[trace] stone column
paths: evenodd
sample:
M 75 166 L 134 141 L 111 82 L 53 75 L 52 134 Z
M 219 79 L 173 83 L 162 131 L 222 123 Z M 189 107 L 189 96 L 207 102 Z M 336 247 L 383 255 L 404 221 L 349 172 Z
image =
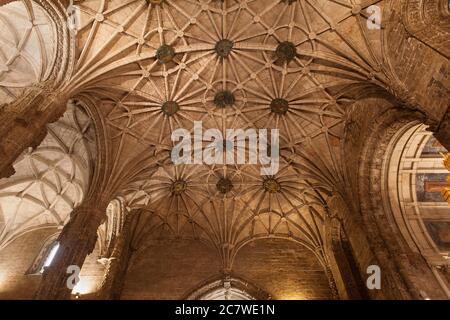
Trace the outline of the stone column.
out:
M 33 1 L 34 5 L 29 1 L 21 1 L 1 0 L 0 5 L 0 14 L 3 18 L 3 25 L 8 25 L 6 32 L 16 35 L 13 40 L 2 43 L 5 48 L 0 70 L 2 77 L 0 96 L 0 178 L 9 177 L 15 173 L 12 165 L 19 155 L 28 147 L 38 146 L 46 134 L 46 124 L 56 121 L 65 111 L 66 97 L 72 95 L 64 89 L 72 74 L 71 70 L 75 63 L 75 39 L 67 26 L 67 15 L 66 11 L 69 1 L 39 0 Z M 39 21 L 35 21 L 37 16 Z
M 120 298 L 129 262 L 132 255 L 131 242 L 133 233 L 132 229 L 135 221 L 139 214 L 134 211 L 127 213 L 121 233 L 119 234 L 115 243 L 113 251 L 110 258 L 108 259 L 107 266 L 100 290 L 98 296 L 99 299 L 108 300 L 119 300 Z
M 44 95 L 40 95 L 31 101 L 23 101 L 18 104 L 30 103 L 25 107 L 17 105 L 7 107 L 0 113 L 0 131 L 2 138 L 0 141 L 0 178 L 5 178 L 14 174 L 13 164 L 23 151 L 29 147 L 35 148 L 40 144 L 47 134 L 46 124 L 57 121 L 66 111 L 67 99 L 61 97 L 53 98 Z M 46 107 L 41 106 L 46 105 Z
M 326 222 L 326 227 L 327 229 L 325 243 L 325 251 L 329 266 L 329 271 L 333 276 L 336 289 L 339 294 L 340 299 L 363 299 L 359 288 L 358 280 L 354 278 L 360 275 L 355 275 L 342 245 L 341 234 L 341 226 L 339 220 L 336 218 L 327 217 Z
M 333 300 L 339 300 L 340 298 L 339 290 L 338 290 L 334 277 L 333 273 L 327 261 L 327 265 L 325 267 L 326 275 L 328 279 L 329 285 Z
M 107 201 L 95 199 L 86 201 L 72 212 L 70 220 L 63 229 L 59 237 L 60 248 L 50 267 L 45 270 L 40 286 L 35 297 L 40 300 L 59 300 L 70 299 L 71 291 L 67 285 L 67 280 L 73 274 L 68 274 L 67 270 L 69 266 L 77 266 L 81 269 L 86 258 L 94 250 L 97 239 L 97 230 L 102 223 L 106 216 Z
M 363 228 L 364 223 L 363 223 L 362 219 L 359 219 L 353 215 L 341 195 L 336 193 L 328 201 L 328 207 L 332 217 L 337 218 L 345 231 L 353 250 L 357 266 L 363 280 L 367 278 L 366 270 L 369 265 L 379 265 L 380 263 L 372 250 Z M 399 297 L 394 296 L 390 297 L 386 296 L 384 291 L 380 290 L 366 290 L 372 299 L 383 299 L 390 298 L 394 299 Z

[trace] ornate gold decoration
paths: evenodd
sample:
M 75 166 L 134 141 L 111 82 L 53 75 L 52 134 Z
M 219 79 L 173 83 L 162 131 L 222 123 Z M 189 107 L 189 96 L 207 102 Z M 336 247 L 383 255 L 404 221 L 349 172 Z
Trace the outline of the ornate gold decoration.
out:
M 450 204 L 450 188 L 448 187 L 443 189 L 442 193 L 446 201 Z M 444 161 L 443 161 L 446 168 L 450 171 L 450 153 L 446 153 L 448 154 L 444 156 Z M 450 184 L 450 174 L 447 178 L 447 180 Z

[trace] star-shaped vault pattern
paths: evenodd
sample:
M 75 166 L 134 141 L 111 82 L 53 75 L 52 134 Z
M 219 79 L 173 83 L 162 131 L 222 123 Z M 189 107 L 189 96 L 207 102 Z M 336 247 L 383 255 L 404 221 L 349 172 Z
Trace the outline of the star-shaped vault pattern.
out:
M 159 169 L 147 170 L 141 165 L 142 174 L 133 173 L 134 180 L 119 192 L 131 209 L 143 209 L 146 217 L 135 237 L 142 240 L 163 237 L 192 238 L 204 241 L 220 251 L 224 268 L 231 268 L 234 255 L 246 243 L 258 238 L 279 237 L 296 241 L 310 249 L 323 261 L 323 233 L 326 211 L 323 204 L 323 193 L 327 181 L 341 179 L 340 158 L 336 151 L 341 142 L 346 108 L 353 100 L 352 89 L 362 85 L 383 86 L 384 79 L 380 71 L 381 33 L 367 29 L 367 8 L 375 4 L 383 6 L 383 0 L 223 0 L 171 0 L 157 1 L 135 0 L 85 0 L 76 2 L 81 11 L 81 23 L 77 34 L 76 61 L 71 81 L 65 89 L 76 93 L 81 99 L 86 96 L 95 97 L 106 124 L 113 151 L 111 168 L 119 168 L 122 176 L 128 163 L 159 156 Z M 202 121 L 204 129 L 216 128 L 225 135 L 226 129 L 279 129 L 281 154 L 279 173 L 272 176 L 261 176 L 259 165 L 173 165 L 169 157 L 174 144 L 170 136 L 175 129 L 182 128 L 192 132 L 195 121 Z

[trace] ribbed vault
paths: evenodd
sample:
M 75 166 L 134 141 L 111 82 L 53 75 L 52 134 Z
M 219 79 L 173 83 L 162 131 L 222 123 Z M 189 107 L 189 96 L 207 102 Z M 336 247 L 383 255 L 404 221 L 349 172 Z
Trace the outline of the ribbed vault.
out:
M 7 198 L 0 208 L 0 248 L 28 230 L 50 226 L 64 226 L 73 208 L 79 205 L 87 193 L 96 192 L 107 198 L 121 197 L 125 203 L 115 204 L 129 211 L 139 210 L 141 217 L 133 235 L 133 244 L 143 251 L 149 241 L 165 239 L 201 240 L 218 252 L 223 271 L 232 272 L 234 259 L 240 249 L 257 239 L 274 238 L 293 241 L 309 249 L 325 269 L 329 263 L 324 247 L 326 212 L 325 197 L 344 184 L 341 150 L 346 112 L 356 97 L 388 87 L 390 82 L 383 55 L 383 32 L 368 27 L 368 7 L 375 5 L 384 8 L 385 0 L 182 0 L 149 1 L 145 0 L 82 0 L 74 2 L 80 9 L 75 50 L 76 60 L 67 82 L 62 86 L 61 91 L 86 104 L 99 115 L 96 121 L 103 138 L 97 178 L 90 186 L 92 167 L 90 152 L 95 138 L 91 122 L 82 110 L 74 107 L 58 122 L 49 126 L 49 135 L 40 147 L 24 153 L 15 166 L 20 174 L 0 183 L 0 197 Z M 280 166 L 276 175 L 262 176 L 259 165 L 224 165 L 216 164 L 174 165 L 170 159 L 172 131 L 181 128 L 193 133 L 195 121 L 202 121 L 204 130 L 216 128 L 226 137 L 226 129 L 280 129 Z M 52 49 L 42 35 L 46 26 L 35 21 L 29 11 L 30 28 L 23 39 L 41 48 L 40 64 L 15 68 L 26 73 L 32 69 L 39 82 L 45 79 L 45 71 L 52 60 Z M 122 225 L 122 215 L 116 224 L 108 222 L 98 230 L 103 243 L 102 256 L 109 257 L 114 237 Z M 30 8 L 28 0 L 20 5 Z M 114 214 L 110 206 L 108 217 Z
M 145 218 L 136 237 L 142 239 L 168 237 L 198 239 L 205 241 L 220 251 L 224 269 L 230 269 L 237 250 L 251 240 L 266 237 L 277 237 L 295 240 L 313 251 L 325 265 L 326 259 L 322 250 L 325 212 L 322 196 L 332 185 L 342 181 L 341 164 L 337 150 L 343 135 L 343 121 L 346 107 L 352 103 L 354 90 L 362 86 L 384 87 L 384 77 L 380 69 L 381 32 L 368 30 L 366 8 L 374 4 L 383 5 L 383 1 L 292 1 L 270 0 L 246 1 L 168 1 L 157 2 L 136 0 L 132 1 L 80 1 L 81 23 L 78 33 L 78 59 L 70 86 L 84 95 L 88 94 L 101 99 L 100 109 L 105 118 L 115 154 L 113 168 L 127 168 L 125 164 L 157 154 L 161 165 L 155 173 L 144 166 L 133 172 L 134 180 L 119 192 L 126 199 L 128 208 L 145 208 Z M 280 129 L 281 160 L 279 173 L 274 176 L 261 176 L 257 165 L 198 165 L 174 166 L 168 157 L 172 148 L 171 133 L 178 127 L 193 131 L 194 121 L 203 121 L 204 129 L 216 128 L 225 135 L 226 129 Z
M 70 88 L 101 100 L 99 107 L 105 119 L 114 151 L 112 168 L 120 168 L 122 176 L 130 162 L 158 155 L 160 167 L 155 173 L 144 166 L 132 172 L 135 179 L 119 192 L 126 200 L 128 208 L 144 208 L 145 218 L 136 236 L 140 240 L 170 237 L 203 240 L 219 250 L 224 269 L 230 270 L 235 252 L 247 242 L 257 238 L 277 237 L 295 240 L 313 251 L 325 265 L 326 259 L 322 251 L 325 212 L 322 195 L 342 179 L 340 157 L 337 150 L 343 135 L 343 121 L 346 108 L 353 102 L 354 91 L 362 86 L 384 87 L 385 79 L 381 70 L 381 32 L 368 29 L 366 9 L 375 3 L 383 8 L 383 1 L 272 0 L 180 1 L 92 1 L 79 1 L 81 23 L 77 37 L 77 61 Z M 203 121 L 204 130 L 216 127 L 224 136 L 227 129 L 280 129 L 281 156 L 280 171 L 274 176 L 261 176 L 257 165 L 198 165 L 174 166 L 168 157 L 172 148 L 171 133 L 178 127 L 193 131 L 194 121 Z
M 73 103 L 69 103 L 67 112 L 59 121 L 48 126 L 48 134 L 41 145 L 35 149 L 31 148 L 23 153 L 14 166 L 17 173 L 9 178 L 0 180 L 0 213 L 3 217 L 0 221 L 0 249 L 4 247 L 25 233 L 42 228 L 63 227 L 67 222 L 73 209 L 81 203 L 90 183 L 92 167 L 92 160 L 95 156 L 95 144 L 92 123 L 82 108 Z
M 53 23 L 49 16 L 42 7 L 34 3 L 34 1 L 16 1 L 11 3 L 4 5 L 0 13 L 0 27 L 2 31 L 0 38 L 1 47 L 0 54 L 0 104 L 5 104 L 13 101 L 19 97 L 25 89 L 38 84 L 47 80 L 49 76 L 56 58 L 56 36 Z

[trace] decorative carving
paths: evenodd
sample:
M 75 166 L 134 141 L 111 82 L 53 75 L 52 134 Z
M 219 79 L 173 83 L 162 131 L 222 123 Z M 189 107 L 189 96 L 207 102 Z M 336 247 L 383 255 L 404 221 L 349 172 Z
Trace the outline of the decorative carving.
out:
M 15 35 L 14 41 L 7 43 L 15 43 L 20 40 L 20 36 L 24 36 L 18 51 L 14 59 L 8 59 L 8 64 L 12 64 L 13 68 L 8 67 L 7 76 L 18 70 L 28 70 L 19 66 L 32 65 L 33 70 L 23 76 L 34 78 L 28 87 L 24 87 L 18 91 L 2 87 L 1 78 L 6 80 L 6 85 L 11 84 L 4 76 L 0 78 L 0 96 L 6 93 L 8 97 L 4 97 L 3 101 L 11 101 L 10 103 L 0 105 L 0 134 L 3 138 L 0 144 L 0 172 L 0 177 L 9 177 L 12 173 L 11 164 L 23 150 L 30 146 L 35 147 L 40 143 L 45 135 L 45 125 L 58 119 L 65 110 L 66 98 L 61 111 L 60 101 L 53 101 L 50 97 L 58 95 L 60 86 L 70 77 L 74 61 L 74 40 L 67 29 L 65 9 L 59 1 L 37 0 L 24 2 L 16 1 L 0 7 L 0 14 L 7 15 L 2 21 L 8 24 L 8 28 L 17 28 L 4 36 Z M 16 118 L 23 119 L 30 124 L 23 129 L 14 126 Z M 16 20 L 8 22 L 11 16 L 19 16 L 17 25 Z M 23 19 L 29 19 L 28 23 L 23 23 Z M 27 120 L 26 114 L 32 117 Z M 14 11 L 10 14 L 4 11 Z M 21 78 L 21 83 L 27 83 Z M 25 33 L 21 34 L 25 27 Z M 37 57 L 36 52 L 40 52 Z
M 280 185 L 275 179 L 271 178 L 264 180 L 263 185 L 265 190 L 270 193 L 276 193 L 280 191 L 281 190 L 281 186 Z
M 222 39 L 216 43 L 215 50 L 218 56 L 223 58 L 227 58 L 231 52 L 233 48 L 234 44 L 233 41 L 226 39 Z
M 86 22 L 78 36 L 78 60 L 75 68 L 64 64 L 75 50 L 67 50 L 63 60 L 58 54 L 47 86 L 37 88 L 33 98 L 45 92 L 45 97 L 54 91 L 59 98 L 76 92 L 84 98 L 94 96 L 97 100 L 100 117 L 107 127 L 105 139 L 115 141 L 105 149 L 110 162 L 101 164 L 116 171 L 103 174 L 109 177 L 106 186 L 94 179 L 92 187 L 115 189 L 124 180 L 120 193 L 126 195 L 127 206 L 143 207 L 149 212 L 139 231 L 142 241 L 157 234 L 181 238 L 200 239 L 219 249 L 224 269 L 231 270 L 235 253 L 251 239 L 275 237 L 296 241 L 318 255 L 319 260 L 325 259 L 321 250 L 324 215 L 323 189 L 334 189 L 343 175 L 340 154 L 333 148 L 342 136 L 348 88 L 367 84 L 367 78 L 377 85 L 385 81 L 379 75 L 378 42 L 377 35 L 367 37 L 364 25 L 360 23 L 370 3 L 352 6 L 339 2 L 329 2 L 325 7 L 314 1 L 276 0 L 258 0 L 258 6 L 242 1 L 242 6 L 231 5 L 229 1 L 179 1 L 147 0 L 147 5 L 135 0 L 112 9 L 101 1 L 93 0 L 89 4 L 79 1 Z M 168 166 L 169 151 L 173 146 L 170 135 L 175 128 L 191 128 L 193 120 L 202 120 L 208 128 L 220 128 L 223 132 L 228 125 L 237 128 L 278 128 L 281 133 L 281 149 L 293 159 L 280 159 L 280 173 L 274 178 L 262 178 L 254 166 L 212 166 L 201 164 L 189 167 Z M 39 297 L 60 297 L 68 295 L 62 288 L 63 267 L 70 262 L 82 263 L 93 245 L 93 235 L 104 217 L 104 200 L 98 205 L 91 200 L 75 213 L 62 237 L 66 242 L 63 256 L 42 284 Z M 40 142 L 43 132 L 33 121 L 40 113 L 29 112 L 23 103 L 12 118 L 15 136 L 34 135 L 33 146 Z M 412 106 L 417 104 L 406 87 L 401 85 L 392 92 Z M 57 104 L 47 104 L 38 110 L 50 120 L 60 113 Z M 71 48 L 67 38 L 58 36 L 57 47 Z M 61 73 L 72 79 L 61 95 L 59 90 L 66 79 Z M 76 244 L 78 237 L 89 242 L 85 245 Z M 0 155 L 10 152 L 0 145 Z M 87 219 L 88 212 L 93 213 L 93 222 Z M 37 1 L 49 7 L 51 1 Z M 111 261 L 111 270 L 117 267 L 117 262 Z M 14 139 L 8 135 L 8 141 L 12 146 Z M 6 68 L 0 65 L 0 72 L 7 72 Z M 218 224 L 211 228 L 212 218 Z M 118 248 L 113 256 L 122 254 Z M 52 108 L 53 112 L 45 112 L 45 108 Z M 329 269 L 323 269 L 330 278 Z
M 180 109 L 179 104 L 174 101 L 166 101 L 162 106 L 162 110 L 164 114 L 168 116 L 172 116 L 176 114 Z
M 289 103 L 287 100 L 278 98 L 273 100 L 272 101 L 270 106 L 272 112 L 279 115 L 284 115 L 288 112 L 289 108 Z
M 157 60 L 162 64 L 166 64 L 172 61 L 175 55 L 175 50 L 172 46 L 168 45 L 164 44 L 166 45 L 163 45 L 157 50 L 156 55 Z
M 131 257 L 132 251 L 130 247 L 130 244 L 132 236 L 132 231 L 131 229 L 133 221 L 139 214 L 139 212 L 131 211 L 133 212 L 123 213 L 124 219 L 123 226 L 117 235 L 113 244 L 113 249 L 110 257 L 106 259 L 107 261 L 107 265 L 102 283 L 98 295 L 99 299 L 119 299 L 121 293 L 127 270 L 129 261 Z
M 187 187 L 187 185 L 186 181 L 180 180 L 173 182 L 172 187 L 172 193 L 175 195 L 179 195 L 185 191 L 186 191 Z
M 232 181 L 226 178 L 221 178 L 217 183 L 216 185 L 217 189 L 220 193 L 225 194 L 229 192 L 233 189 L 233 186 Z
M 284 63 L 288 63 L 292 61 L 296 56 L 297 54 L 297 50 L 295 46 L 292 42 L 286 41 L 280 43 L 276 49 L 276 56 L 279 60 L 280 62 Z
M 403 22 L 408 33 L 425 43 L 442 54 L 448 59 L 450 56 L 449 43 L 449 32 L 450 24 L 448 2 L 447 0 L 416 0 L 414 1 L 402 0 L 402 8 Z
M 235 98 L 232 92 L 228 91 L 221 91 L 216 94 L 214 98 L 214 103 L 217 107 L 221 108 L 225 108 L 226 106 L 230 106 L 234 105 L 235 101 Z

